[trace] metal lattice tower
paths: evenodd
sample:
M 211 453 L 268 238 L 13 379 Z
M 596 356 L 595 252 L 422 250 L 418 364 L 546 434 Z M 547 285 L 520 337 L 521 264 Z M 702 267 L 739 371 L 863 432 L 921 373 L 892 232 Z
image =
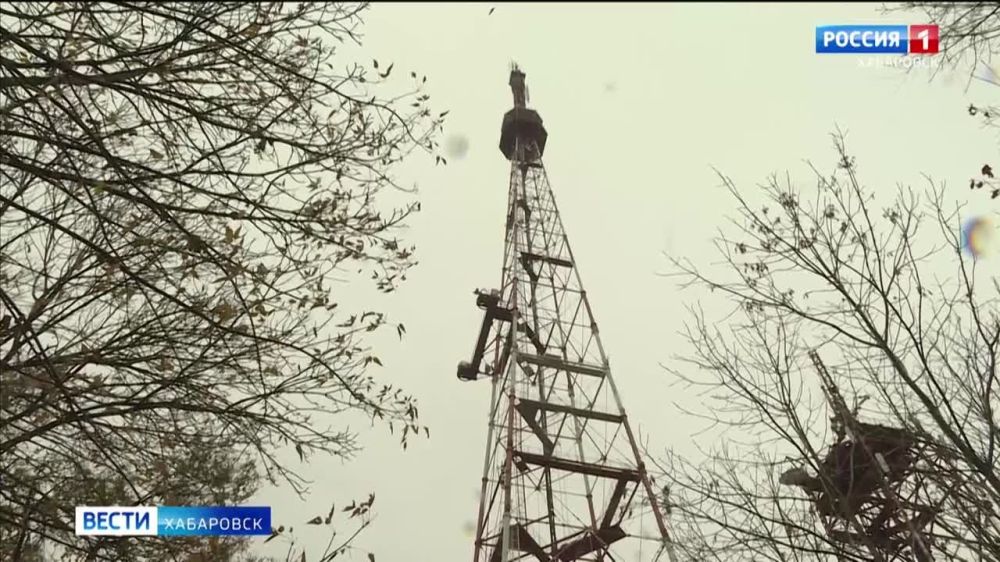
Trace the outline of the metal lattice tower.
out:
M 847 405 L 832 377 L 816 351 L 810 351 L 809 357 L 820 378 L 822 388 L 833 413 L 831 420 L 837 440 L 822 465 L 821 476 L 797 483 L 813 495 L 820 516 L 830 538 L 844 546 L 845 550 L 863 556 L 868 553 L 875 562 L 933 562 L 931 537 L 935 521 L 933 487 L 924 477 L 937 469 L 932 448 L 907 430 L 860 422 Z
M 492 384 L 487 445 L 475 545 L 474 562 L 543 561 L 633 561 L 638 552 L 648 561 L 664 552 L 670 555 L 667 527 L 612 377 L 598 331 L 541 159 L 548 137 L 538 113 L 526 107 L 525 75 L 515 65 L 509 77 L 515 105 L 503 118 L 500 149 L 511 164 L 501 289 L 476 291 L 478 306 L 486 311 L 472 361 L 459 364 L 458 375 L 462 380 L 490 379 Z

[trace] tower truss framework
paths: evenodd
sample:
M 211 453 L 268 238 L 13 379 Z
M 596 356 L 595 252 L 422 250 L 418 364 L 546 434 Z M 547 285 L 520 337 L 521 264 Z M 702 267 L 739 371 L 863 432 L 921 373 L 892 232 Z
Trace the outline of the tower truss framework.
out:
M 498 290 L 476 290 L 476 302 L 485 314 L 471 362 L 460 363 L 457 376 L 463 380 L 490 380 L 492 388 L 474 555 L 474 562 L 504 562 L 524 560 L 547 562 L 635 560 L 637 552 L 650 561 L 665 553 L 672 559 L 666 524 L 609 367 L 607 356 L 542 162 L 547 133 L 537 112 L 528 108 L 523 73 L 515 66 L 509 78 L 515 105 L 503 118 L 500 149 L 510 162 L 509 190 L 501 284 Z

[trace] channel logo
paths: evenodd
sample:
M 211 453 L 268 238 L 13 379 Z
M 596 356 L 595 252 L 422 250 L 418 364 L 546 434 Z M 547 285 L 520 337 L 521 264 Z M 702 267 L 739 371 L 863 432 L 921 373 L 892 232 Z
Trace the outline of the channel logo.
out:
M 270 507 L 227 507 L 221 506 L 199 507 L 173 506 L 77 506 L 75 510 L 75 531 L 78 536 L 190 536 L 271 535 L 271 516 Z
M 931 55 L 939 52 L 939 26 L 935 25 L 833 25 L 829 26 L 817 26 L 815 41 L 817 54 L 837 54 L 841 53 L 868 54 Z

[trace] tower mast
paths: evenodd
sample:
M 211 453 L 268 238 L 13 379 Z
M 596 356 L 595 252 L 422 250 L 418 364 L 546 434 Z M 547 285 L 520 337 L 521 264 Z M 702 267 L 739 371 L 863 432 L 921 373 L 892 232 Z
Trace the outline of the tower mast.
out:
M 457 376 L 464 381 L 490 379 L 492 394 L 474 554 L 474 562 L 506 562 L 525 559 L 548 562 L 633 560 L 650 538 L 671 555 L 667 527 L 614 381 L 603 345 L 541 160 L 548 136 L 538 112 L 528 108 L 524 74 L 515 64 L 509 78 L 514 107 L 503 116 L 499 149 L 511 163 L 501 284 L 499 290 L 476 290 L 477 304 L 485 313 L 471 362 L 460 362 Z

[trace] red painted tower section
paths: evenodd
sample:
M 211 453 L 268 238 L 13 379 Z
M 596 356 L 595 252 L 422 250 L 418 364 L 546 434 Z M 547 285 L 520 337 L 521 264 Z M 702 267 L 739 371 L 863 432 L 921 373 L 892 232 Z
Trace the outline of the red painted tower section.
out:
M 645 561 L 672 554 L 667 528 L 621 401 L 598 330 L 542 161 L 548 135 L 537 112 L 528 108 L 524 74 L 515 66 L 509 77 L 515 106 L 503 116 L 500 149 L 510 163 L 505 249 L 499 290 L 477 291 L 477 305 L 484 310 L 484 319 L 471 361 L 459 364 L 458 375 L 461 380 L 489 380 L 492 386 L 487 443 L 474 554 L 474 562 L 505 562 L 521 560 L 548 562 L 635 560 L 640 551 Z

